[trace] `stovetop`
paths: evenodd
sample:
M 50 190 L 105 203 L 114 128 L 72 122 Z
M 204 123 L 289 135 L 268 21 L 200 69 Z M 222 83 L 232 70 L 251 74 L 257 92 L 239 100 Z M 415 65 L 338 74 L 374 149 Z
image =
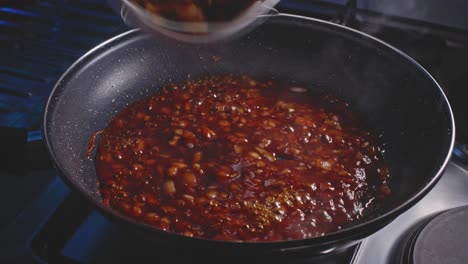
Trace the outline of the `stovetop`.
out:
M 46 0 L 0 1 L 0 147 L 0 176 L 3 181 L 0 187 L 0 199 L 4 200 L 0 222 L 0 263 L 131 263 L 150 259 L 157 263 L 178 262 L 195 262 L 192 255 L 182 253 L 173 249 L 162 249 L 143 242 L 113 223 L 89 206 L 76 194 L 70 191 L 53 169 L 42 141 L 40 126 L 45 101 L 56 80 L 74 60 L 99 43 L 128 29 L 110 9 L 104 0 Z M 403 50 L 423 65 L 440 82 L 452 103 L 457 123 L 457 145 L 453 158 L 441 180 L 424 199 L 385 228 L 365 240 L 357 246 L 336 254 L 319 257 L 308 256 L 284 259 L 263 259 L 262 262 L 285 263 L 395 263 L 407 253 L 405 249 L 416 235 L 436 214 L 448 209 L 468 204 L 468 172 L 463 168 L 468 168 L 468 121 L 465 117 L 468 113 L 468 105 L 464 103 L 467 93 L 465 86 L 468 81 L 468 29 L 437 24 L 424 21 L 381 14 L 361 8 L 363 4 L 353 0 L 320 1 L 296 0 L 283 0 L 278 7 L 279 11 L 315 17 L 344 24 L 374 35 Z M 231 262 L 249 261 L 232 259 Z

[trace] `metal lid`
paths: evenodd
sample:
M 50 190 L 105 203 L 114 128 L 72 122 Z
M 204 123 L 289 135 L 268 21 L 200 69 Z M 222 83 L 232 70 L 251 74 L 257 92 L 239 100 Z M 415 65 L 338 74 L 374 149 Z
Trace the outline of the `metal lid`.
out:
M 413 255 L 412 259 L 414 264 L 450 263 L 454 264 L 465 263 L 468 259 L 468 251 L 465 249 L 468 244 L 468 206 L 464 206 L 449 210 L 438 215 L 429 222 L 421 231 L 415 241 L 413 249 Z

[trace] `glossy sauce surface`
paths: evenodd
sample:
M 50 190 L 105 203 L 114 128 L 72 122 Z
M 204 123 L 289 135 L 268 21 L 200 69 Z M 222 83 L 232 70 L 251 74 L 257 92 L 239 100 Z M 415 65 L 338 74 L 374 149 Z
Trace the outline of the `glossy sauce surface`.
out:
M 262 241 L 292 240 L 320 236 L 340 229 L 364 216 L 368 207 L 382 201 L 391 192 L 387 184 L 389 173 L 381 155 L 382 150 L 346 103 L 330 95 L 315 96 L 303 88 L 266 81 L 262 82 L 246 77 L 219 76 L 188 82 L 163 88 L 155 95 L 133 104 L 117 115 L 102 132 L 97 151 L 96 166 L 104 203 L 133 218 L 159 229 L 171 231 L 185 235 L 219 240 Z

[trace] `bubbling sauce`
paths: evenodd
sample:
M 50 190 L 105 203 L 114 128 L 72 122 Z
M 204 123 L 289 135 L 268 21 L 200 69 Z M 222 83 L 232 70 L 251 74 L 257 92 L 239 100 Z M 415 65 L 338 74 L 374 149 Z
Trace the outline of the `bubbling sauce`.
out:
M 107 127 L 102 131 L 96 158 L 96 167 L 100 182 L 100 190 L 105 204 L 132 218 L 159 229 L 175 232 L 186 236 L 235 241 L 277 241 L 310 238 L 336 231 L 365 216 L 366 209 L 381 201 L 391 193 L 388 185 L 389 171 L 382 158 L 382 151 L 369 131 L 365 130 L 347 103 L 329 95 L 315 96 L 305 89 L 267 81 L 263 82 L 248 77 L 218 76 L 164 87 L 156 94 L 133 104 L 115 116 Z

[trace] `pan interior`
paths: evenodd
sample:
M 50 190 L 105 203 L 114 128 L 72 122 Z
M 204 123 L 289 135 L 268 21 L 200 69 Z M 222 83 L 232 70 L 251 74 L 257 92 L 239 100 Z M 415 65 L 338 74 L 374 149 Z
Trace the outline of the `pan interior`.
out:
M 266 77 L 304 86 L 318 93 L 330 92 L 350 102 L 353 108 L 363 116 L 370 127 L 382 133 L 381 140 L 386 146 L 385 157 L 390 167 L 392 176 L 391 187 L 394 191 L 386 210 L 392 209 L 402 204 L 431 182 L 446 159 L 452 140 L 452 121 L 449 107 L 444 96 L 430 76 L 411 61 L 392 49 L 365 36 L 326 23 L 289 16 L 277 16 L 269 20 L 247 35 L 234 41 L 203 46 L 175 43 L 168 40 L 156 40 L 137 31 L 125 35 L 112 41 L 93 51 L 73 67 L 58 84 L 51 97 L 46 115 L 45 129 L 51 152 L 59 168 L 72 185 L 95 200 L 100 202 L 94 163 L 86 158 L 86 148 L 92 133 L 104 128 L 115 114 L 131 103 L 155 93 L 162 85 L 215 74 L 247 74 L 254 77 Z

